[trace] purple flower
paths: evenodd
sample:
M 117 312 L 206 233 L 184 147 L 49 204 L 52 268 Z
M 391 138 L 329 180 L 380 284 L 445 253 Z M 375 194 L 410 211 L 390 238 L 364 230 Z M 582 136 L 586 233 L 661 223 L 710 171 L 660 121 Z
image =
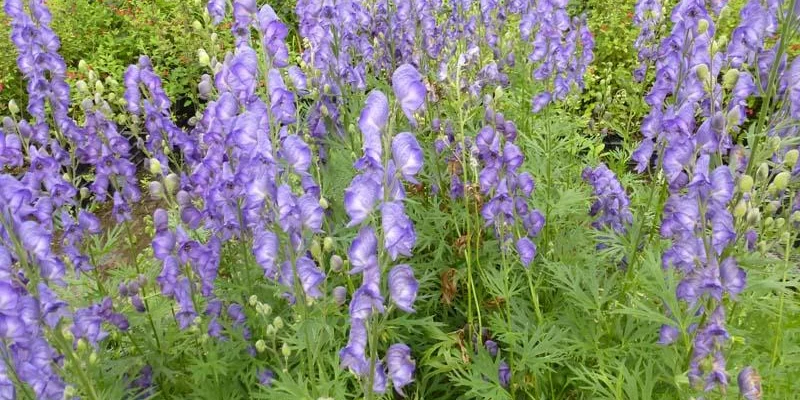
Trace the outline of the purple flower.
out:
M 509 364 L 505 361 L 501 361 L 498 368 L 498 376 L 499 382 L 503 387 L 507 388 L 510 382 L 511 378 L 511 370 Z
M 586 167 L 582 174 L 583 179 L 589 183 L 593 188 L 593 192 L 596 200 L 592 205 L 590 211 L 590 215 L 598 217 L 593 223 L 594 229 L 605 229 L 609 228 L 618 233 L 622 233 L 626 232 L 627 228 L 633 221 L 633 216 L 629 208 L 630 202 L 626 193 L 622 187 L 615 174 L 602 163 L 594 169 Z
M 499 348 L 498 343 L 492 340 L 487 340 L 483 343 L 486 349 L 492 357 L 496 357 L 499 351 Z
M 297 269 L 297 274 L 300 280 L 302 286 L 307 296 L 314 298 L 317 298 L 322 296 L 319 286 L 325 278 L 325 274 L 317 267 L 313 260 L 307 257 L 301 257 L 296 261 Z
M 729 257 L 722 261 L 719 272 L 723 287 L 733 297 L 741 293 L 746 285 L 746 274 L 744 270 L 738 266 L 734 258 L 733 257 Z
M 256 234 L 253 245 L 253 251 L 256 261 L 264 270 L 264 276 L 273 279 L 276 277 L 277 273 L 276 262 L 278 258 L 279 244 L 278 237 L 272 231 L 264 230 Z
M 207 7 L 209 14 L 212 18 L 213 24 L 216 25 L 220 23 L 224 19 L 226 11 L 227 1 L 223 0 L 209 0 Z
M 392 145 L 392 155 L 397 169 L 406 180 L 412 183 L 418 183 L 413 177 L 422 169 L 423 159 L 423 153 L 415 137 L 411 133 L 403 132 L 398 134 L 393 138 Z
M 267 387 L 271 386 L 274 379 L 274 374 L 272 370 L 268 369 L 259 369 L 257 372 L 258 382 L 263 386 L 267 386 Z
M 405 398 L 405 395 L 402 389 L 413 381 L 413 376 L 415 369 L 415 363 L 411 356 L 411 349 L 406 345 L 401 343 L 397 343 L 392 345 L 387 349 L 386 360 L 389 372 L 395 391 Z
M 406 312 L 414 313 L 413 303 L 417 295 L 419 285 L 417 281 L 414 277 L 412 268 L 406 264 L 396 265 L 390 272 L 388 279 L 388 285 L 393 303 L 400 309 Z
M 517 240 L 516 244 L 516 248 L 523 266 L 528 267 L 534 258 L 536 254 L 537 249 L 535 244 L 526 236 Z
M 761 378 L 752 366 L 747 366 L 741 370 L 738 376 L 738 385 L 741 396 L 748 400 L 760 400 L 762 397 Z
M 347 346 L 342 349 L 339 354 L 340 360 L 340 367 L 344 369 L 346 368 L 350 370 L 354 373 L 360 376 L 365 376 L 368 372 L 369 366 L 369 362 L 366 358 L 367 332 L 364 319 L 351 319 L 351 327 Z
M 398 201 L 394 201 L 384 203 L 381 208 L 382 224 L 384 235 L 384 246 L 393 261 L 400 255 L 408 256 L 412 256 L 412 250 L 416 242 L 416 235 L 413 224 L 406 214 L 403 203 Z
M 297 175 L 303 175 L 307 173 L 311 163 L 312 154 L 310 149 L 303 139 L 296 135 L 290 135 L 282 140 L 280 151 L 281 156 L 292 168 Z
M 385 310 L 383 303 L 384 299 L 380 294 L 368 287 L 362 286 L 353 295 L 350 305 L 349 313 L 352 319 L 358 319 L 365 320 L 375 312 L 383 313 Z
M 677 339 L 680 333 L 678 329 L 671 325 L 665 324 L 661 326 L 659 333 L 659 339 L 658 343 L 664 345 L 668 345 L 674 343 Z
M 382 361 L 379 360 L 375 362 L 373 377 L 373 385 L 372 390 L 376 393 L 381 394 L 385 393 L 388 380 L 386 373 L 386 368 Z
M 403 111 L 413 126 L 416 126 L 416 120 L 414 114 L 424 107 L 427 90 L 420 74 L 411 64 L 403 64 L 396 69 L 392 77 L 392 85 L 395 96 L 399 102 Z
M 357 236 L 352 242 L 348 252 L 348 256 L 351 264 L 350 274 L 358 273 L 368 269 L 378 267 L 377 248 L 377 238 L 374 229 L 370 226 L 363 226 L 360 230 Z
M 340 306 L 344 305 L 346 303 L 348 291 L 347 290 L 344 286 L 336 286 L 338 287 L 334 287 L 332 291 L 332 295 L 336 304 Z
M 380 165 L 382 156 L 382 132 L 388 120 L 389 107 L 387 98 L 380 90 L 372 90 L 367 98 L 365 106 L 360 115 L 358 125 L 362 133 L 364 157 L 363 161 L 359 160 L 358 169 L 364 165 L 371 165 L 376 166 Z
M 551 96 L 549 92 L 543 92 L 534 96 L 532 103 L 531 111 L 534 113 L 538 113 L 544 109 L 551 101 Z
M 361 174 L 353 178 L 350 185 L 344 192 L 344 206 L 346 212 L 351 219 L 347 226 L 353 226 L 358 224 L 365 220 L 370 215 L 378 201 L 378 197 L 381 191 L 381 184 L 375 180 L 371 175 Z

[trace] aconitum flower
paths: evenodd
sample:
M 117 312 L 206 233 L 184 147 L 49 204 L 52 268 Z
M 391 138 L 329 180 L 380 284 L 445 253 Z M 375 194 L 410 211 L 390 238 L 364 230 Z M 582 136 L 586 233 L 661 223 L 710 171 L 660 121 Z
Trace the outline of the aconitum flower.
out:
M 365 321 L 361 319 L 351 319 L 351 326 L 347 346 L 342 349 L 339 354 L 340 360 L 340 367 L 344 369 L 348 369 L 357 375 L 364 376 L 368 373 L 369 367 L 369 362 L 366 357 L 366 347 L 368 338 Z
M 416 126 L 416 119 L 414 114 L 419 111 L 424 107 L 427 90 L 420 74 L 411 64 L 403 64 L 396 69 L 392 77 L 392 86 L 396 97 L 403 111 L 413 126 Z
M 209 0 L 207 7 L 209 14 L 212 18 L 213 24 L 216 25 L 220 23 L 224 19 L 226 11 L 227 4 L 227 0 Z
M 393 138 L 392 145 L 392 153 L 394 162 L 397 169 L 402 175 L 404 179 L 412 183 L 418 183 L 413 177 L 422 169 L 423 159 L 423 152 L 416 139 L 411 133 L 403 132 L 398 134 Z
M 350 305 L 349 312 L 352 319 L 364 320 L 371 316 L 375 312 L 384 313 L 385 309 L 383 302 L 384 300 L 382 296 L 377 291 L 370 287 L 362 286 L 353 295 Z
M 394 201 L 384 203 L 381 208 L 382 226 L 384 233 L 384 246 L 393 261 L 397 259 L 399 255 L 412 256 L 412 250 L 416 242 L 416 234 L 414 230 L 413 224 L 406 214 L 403 203 L 398 201 Z
M 505 361 L 501 361 L 498 368 L 498 377 L 499 381 L 502 386 L 507 388 L 510 382 L 511 378 L 511 370 L 509 364 Z
M 368 225 L 361 228 L 358 234 L 351 244 L 348 254 L 351 267 L 350 272 L 352 274 L 363 272 L 365 269 L 378 267 L 377 249 L 377 238 L 374 229 Z
M 523 266 L 528 267 L 535 257 L 537 249 L 535 244 L 527 237 L 523 237 L 518 239 L 516 243 L 516 248 L 521 260 Z
M 413 271 L 409 265 L 402 264 L 396 266 L 389 272 L 388 283 L 392 301 L 399 309 L 410 313 L 414 312 L 413 303 L 417 295 L 419 285 L 413 274 Z
M 308 296 L 312 298 L 317 298 L 323 296 L 318 286 L 325 280 L 325 274 L 319 269 L 314 261 L 307 257 L 302 257 L 296 261 L 297 275 L 306 294 Z
M 112 312 L 112 306 L 111 299 L 106 297 L 103 301 L 87 308 L 77 310 L 74 315 L 73 324 L 70 330 L 76 339 L 85 339 L 92 345 L 96 347 L 98 342 L 109 336 L 107 332 L 103 331 L 101 325 L 105 322 L 111 324 L 124 331 L 128 329 L 128 323 L 127 319 L 124 315 Z
M 752 366 L 747 366 L 742 369 L 738 376 L 738 385 L 741 396 L 748 400 L 761 400 L 762 396 L 761 382 L 761 378 Z
M 381 191 L 381 184 L 374 179 L 372 175 L 366 175 L 362 174 L 355 177 L 351 182 L 350 186 L 344 191 L 344 207 L 346 212 L 351 219 L 347 226 L 353 226 L 359 224 L 369 217 L 378 201 L 378 196 Z
M 390 377 L 394 388 L 396 392 L 405 398 L 403 388 L 412 382 L 415 368 L 415 363 L 411 356 L 411 349 L 406 345 L 402 343 L 397 343 L 392 345 L 387 349 L 386 358 L 386 363 L 388 367 Z
M 379 166 L 382 161 L 382 138 L 383 130 L 388 120 L 389 105 L 386 97 L 380 90 L 372 90 L 368 96 L 359 118 L 358 125 L 362 135 L 364 156 L 357 166 L 358 169 L 363 165 L 368 165 Z
M 271 386 L 274 380 L 274 374 L 272 370 L 268 369 L 261 369 L 257 371 L 257 375 L 259 383 L 263 386 L 267 386 L 267 387 Z
M 628 227 L 633 221 L 633 216 L 629 208 L 630 202 L 626 193 L 619 182 L 616 176 L 606 165 L 602 163 L 594 169 L 587 167 L 582 174 L 583 179 L 593 187 L 593 193 L 596 199 L 592 205 L 589 214 L 598 218 L 591 224 L 598 230 L 607 229 L 611 229 L 620 234 L 625 233 Z

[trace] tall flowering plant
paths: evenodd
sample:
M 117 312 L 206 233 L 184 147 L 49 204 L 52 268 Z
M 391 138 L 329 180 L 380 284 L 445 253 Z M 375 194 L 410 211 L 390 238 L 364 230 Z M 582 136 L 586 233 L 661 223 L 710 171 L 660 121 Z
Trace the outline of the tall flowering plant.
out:
M 671 315 L 682 312 L 692 313 L 698 321 L 689 326 L 663 325 L 659 343 L 672 344 L 683 335 L 691 336 L 692 341 L 688 370 L 689 382 L 695 388 L 709 391 L 719 387 L 723 392 L 729 381 L 724 352 L 731 335 L 726 328 L 726 305 L 746 288 L 746 273 L 737 261 L 737 248 L 753 249 L 758 234 L 751 228 L 760 222 L 759 201 L 786 199 L 790 173 L 777 170 L 771 183 L 769 167 L 763 164 L 760 181 L 769 184 L 764 194 L 754 191 L 752 174 L 758 162 L 766 157 L 780 161 L 793 150 L 782 144 L 781 137 L 797 129 L 783 119 L 797 101 L 787 82 L 786 47 L 798 19 L 792 15 L 797 3 L 749 1 L 741 10 L 741 20 L 727 43 L 716 33 L 717 17 L 725 2 L 707 3 L 695 0 L 678 2 L 671 14 L 672 30 L 660 43 L 656 52 L 645 52 L 655 59 L 655 81 L 645 99 L 652 109 L 641 125 L 644 140 L 633 155 L 641 172 L 652 167 L 652 154 L 656 154 L 656 166 L 664 175 L 666 191 L 660 230 L 662 237 L 671 240 L 671 246 L 663 255 L 663 268 L 675 270 L 681 277 L 675 296 L 686 306 L 686 310 L 669 310 Z M 748 105 L 751 98 L 758 98 L 763 105 L 755 121 L 748 121 Z M 743 371 L 741 393 L 753 394 L 752 373 Z M 770 45 L 768 38 L 779 32 L 777 43 Z M 652 27 L 643 25 L 643 35 L 648 36 Z M 765 141 L 772 144 L 766 152 L 762 147 Z M 787 166 L 795 166 L 790 157 Z
M 418 284 L 411 266 L 407 264 L 392 265 L 401 257 L 410 257 L 416 241 L 416 235 L 413 224 L 406 214 L 404 204 L 406 196 L 403 181 L 416 182 L 415 177 L 422 167 L 423 152 L 413 134 L 405 131 L 392 136 L 391 125 L 387 128 L 390 112 L 389 100 L 382 92 L 375 90 L 369 94 L 359 119 L 364 155 L 354 165 L 361 172 L 354 177 L 344 196 L 345 209 L 350 219 L 349 226 L 359 226 L 359 231 L 348 252 L 351 266 L 350 274 L 362 274 L 361 286 L 353 294 L 350 304 L 350 332 L 347 346 L 340 351 L 340 365 L 364 379 L 364 392 L 371 399 L 372 392 L 384 393 L 387 385 L 387 372 L 395 390 L 403 396 L 403 388 L 412 382 L 415 365 L 409 347 L 402 343 L 393 344 L 388 348 L 384 359 L 378 359 L 379 346 L 378 333 L 383 319 L 394 308 L 404 312 L 414 312 L 413 304 L 417 294 Z M 414 79 L 416 72 L 410 65 L 403 65 L 394 73 L 395 95 L 401 108 L 406 112 L 423 105 L 426 90 Z M 388 290 L 392 302 L 388 310 L 382 293 Z M 380 215 L 380 226 L 377 225 L 377 210 Z

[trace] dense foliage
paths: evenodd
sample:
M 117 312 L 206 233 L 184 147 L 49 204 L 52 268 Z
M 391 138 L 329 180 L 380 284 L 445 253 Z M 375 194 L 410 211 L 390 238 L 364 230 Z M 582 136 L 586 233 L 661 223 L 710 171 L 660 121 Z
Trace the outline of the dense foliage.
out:
M 4 0 L 10 49 L 0 65 L 6 102 L 0 138 L 0 399 L 140 399 L 555 398 L 792 398 L 800 389 L 800 299 L 797 295 L 800 221 L 800 56 L 800 0 L 569 1 L 565 0 L 303 0 L 274 7 L 251 0 L 193 2 Z

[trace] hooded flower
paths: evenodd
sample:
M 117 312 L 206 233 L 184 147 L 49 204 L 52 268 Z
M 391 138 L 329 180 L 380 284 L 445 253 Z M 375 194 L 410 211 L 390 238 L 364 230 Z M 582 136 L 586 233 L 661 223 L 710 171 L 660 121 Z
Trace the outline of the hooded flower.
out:
M 419 285 L 413 274 L 413 271 L 409 265 L 405 264 L 395 266 L 390 272 L 388 279 L 389 289 L 393 303 L 400 309 L 409 313 L 414 312 L 413 303 L 417 295 Z
M 416 126 L 416 120 L 414 114 L 419 111 L 424 107 L 427 90 L 420 74 L 411 64 L 403 64 L 396 69 L 392 77 L 392 86 L 396 97 L 403 111 L 413 126 Z
M 406 345 L 402 343 L 396 343 L 389 347 L 386 354 L 386 361 L 394 389 L 404 398 L 403 388 L 412 382 L 415 369 L 415 363 L 411 356 L 411 349 Z
M 398 201 L 385 202 L 381 207 L 382 225 L 384 233 L 384 246 L 393 261 L 401 255 L 408 256 L 412 256 L 412 250 L 416 242 L 416 234 L 414 230 L 413 224 L 406 214 L 403 203 Z
M 404 179 L 412 183 L 418 183 L 413 177 L 422 169 L 423 159 L 423 152 L 415 137 L 411 133 L 403 132 L 398 134 L 393 138 L 392 145 L 392 154 L 395 166 Z
M 348 188 L 344 191 L 344 208 L 351 220 L 347 226 L 353 226 L 361 223 L 370 215 L 378 201 L 378 197 L 381 191 L 381 184 L 374 179 L 371 175 L 362 174 L 355 177 Z

